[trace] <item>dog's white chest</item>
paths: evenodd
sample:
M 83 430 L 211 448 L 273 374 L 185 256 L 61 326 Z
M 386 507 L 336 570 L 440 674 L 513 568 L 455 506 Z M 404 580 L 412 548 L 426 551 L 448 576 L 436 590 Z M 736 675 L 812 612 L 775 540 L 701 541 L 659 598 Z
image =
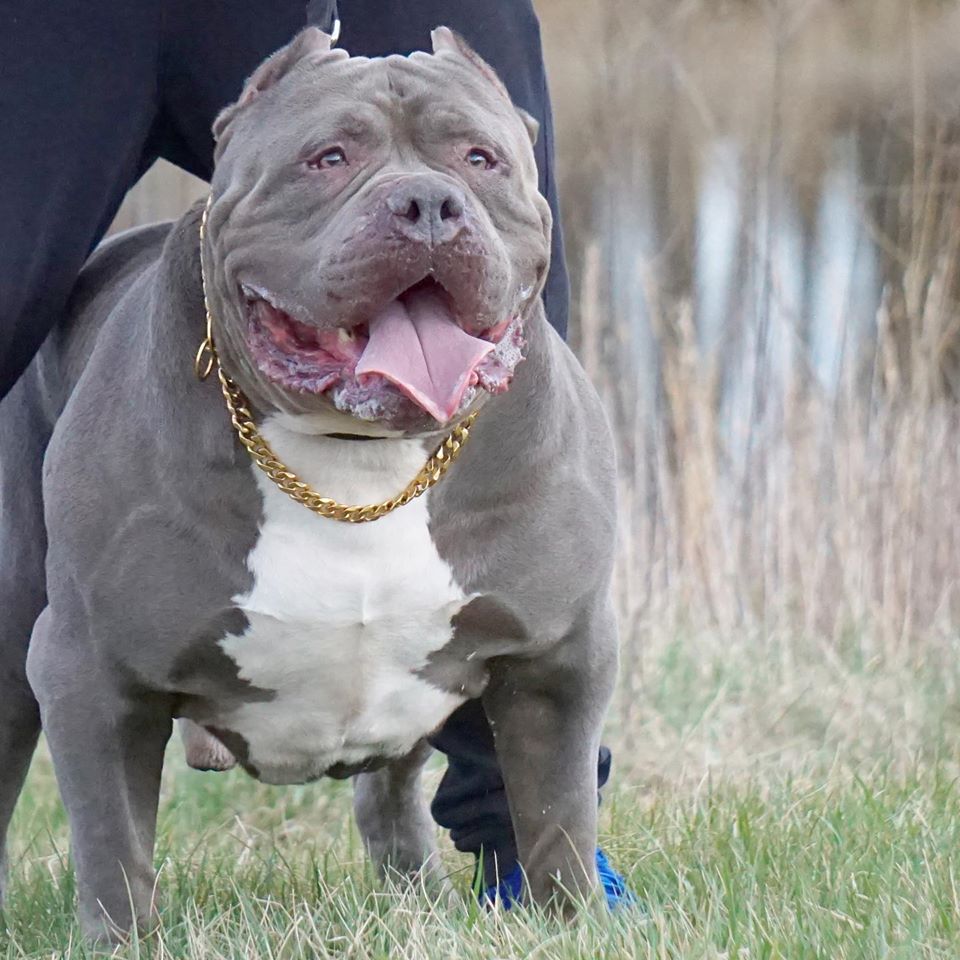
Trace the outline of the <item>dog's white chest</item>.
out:
M 428 531 L 427 494 L 375 522 L 353 525 L 319 517 L 285 496 L 257 469 L 257 482 L 265 498 L 261 534 L 247 561 L 255 582 L 249 592 L 234 599 L 250 621 L 242 635 L 223 638 L 220 646 L 237 663 L 239 677 L 264 690 L 276 692 L 271 698 L 243 704 L 216 721 L 246 738 L 249 761 L 267 782 L 297 782 L 316 776 L 336 763 L 357 763 L 372 756 L 399 756 L 438 726 L 465 698 L 438 689 L 417 675 L 430 656 L 452 639 L 451 619 L 469 599 L 455 583 L 450 568 L 439 556 Z M 298 434 L 267 421 L 262 431 L 284 460 L 321 493 L 347 503 L 373 503 L 397 493 L 419 470 L 427 456 L 421 442 L 409 440 L 351 442 Z

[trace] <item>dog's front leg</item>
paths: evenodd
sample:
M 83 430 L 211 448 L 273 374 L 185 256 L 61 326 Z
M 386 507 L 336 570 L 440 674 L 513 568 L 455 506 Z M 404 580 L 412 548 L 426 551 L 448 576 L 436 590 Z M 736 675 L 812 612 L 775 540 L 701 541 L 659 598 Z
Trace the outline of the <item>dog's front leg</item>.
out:
M 165 699 L 133 688 L 105 671 L 81 644 L 72 643 L 60 633 L 59 623 L 47 607 L 35 628 L 28 661 L 29 678 L 40 704 L 43 727 L 50 747 L 58 783 L 69 816 L 82 928 L 87 936 L 102 943 L 120 939 L 135 923 L 144 926 L 153 908 L 154 877 L 153 854 L 158 798 L 164 750 L 172 728 L 169 705 Z
M 553 903 L 568 911 L 572 898 L 593 893 L 597 886 L 595 855 L 597 839 L 597 760 L 602 724 L 612 689 L 616 666 L 615 633 L 611 617 L 605 615 L 587 632 L 569 637 L 546 656 L 525 660 L 510 658 L 497 663 L 483 697 L 501 767 L 517 843 L 518 859 L 526 877 L 525 896 L 539 904 Z

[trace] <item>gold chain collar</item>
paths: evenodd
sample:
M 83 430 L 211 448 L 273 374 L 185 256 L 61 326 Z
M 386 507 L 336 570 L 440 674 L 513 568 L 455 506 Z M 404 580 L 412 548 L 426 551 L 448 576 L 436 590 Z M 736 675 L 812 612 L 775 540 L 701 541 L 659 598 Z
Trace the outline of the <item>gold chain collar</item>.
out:
M 200 267 L 206 319 L 206 334 L 195 355 L 194 368 L 199 380 L 206 380 L 215 367 L 232 424 L 240 441 L 257 465 L 281 491 L 319 516 L 350 523 L 362 523 L 376 520 L 420 496 L 441 480 L 459 455 L 469 436 L 469 431 L 478 413 L 473 413 L 453 429 L 437 448 L 411 482 L 396 496 L 382 502 L 364 505 L 348 505 L 320 495 L 279 459 L 255 424 L 245 394 L 224 371 L 213 339 L 212 318 L 208 302 L 203 250 L 207 219 L 213 195 L 207 198 L 200 225 Z

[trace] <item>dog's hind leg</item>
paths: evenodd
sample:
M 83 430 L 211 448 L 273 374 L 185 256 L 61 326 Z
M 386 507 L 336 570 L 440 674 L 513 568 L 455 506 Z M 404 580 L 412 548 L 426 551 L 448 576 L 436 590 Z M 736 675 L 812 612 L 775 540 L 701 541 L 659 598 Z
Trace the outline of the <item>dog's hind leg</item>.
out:
M 6 883 L 5 843 L 8 826 L 41 729 L 38 707 L 26 677 L 25 666 L 31 630 L 45 603 L 45 561 L 46 545 L 41 488 L 42 461 L 50 430 L 31 391 L 28 374 L 5 399 L 0 411 L 0 902 L 2 906 Z
M 369 855 L 383 876 L 414 877 L 418 875 L 440 877 L 440 868 L 436 833 L 421 786 L 421 769 L 432 751 L 426 741 L 421 741 L 408 755 L 372 772 L 359 774 L 354 777 L 354 809 L 358 827 Z

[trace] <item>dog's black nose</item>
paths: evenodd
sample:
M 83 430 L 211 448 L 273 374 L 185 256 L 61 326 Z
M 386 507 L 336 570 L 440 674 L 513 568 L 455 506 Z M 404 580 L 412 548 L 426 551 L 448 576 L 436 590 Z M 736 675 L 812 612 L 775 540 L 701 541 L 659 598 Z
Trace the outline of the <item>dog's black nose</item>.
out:
M 464 194 L 455 184 L 425 176 L 406 179 L 396 186 L 387 199 L 387 204 L 400 231 L 412 240 L 435 245 L 450 242 L 458 236 L 464 225 L 463 217 L 465 204 Z

